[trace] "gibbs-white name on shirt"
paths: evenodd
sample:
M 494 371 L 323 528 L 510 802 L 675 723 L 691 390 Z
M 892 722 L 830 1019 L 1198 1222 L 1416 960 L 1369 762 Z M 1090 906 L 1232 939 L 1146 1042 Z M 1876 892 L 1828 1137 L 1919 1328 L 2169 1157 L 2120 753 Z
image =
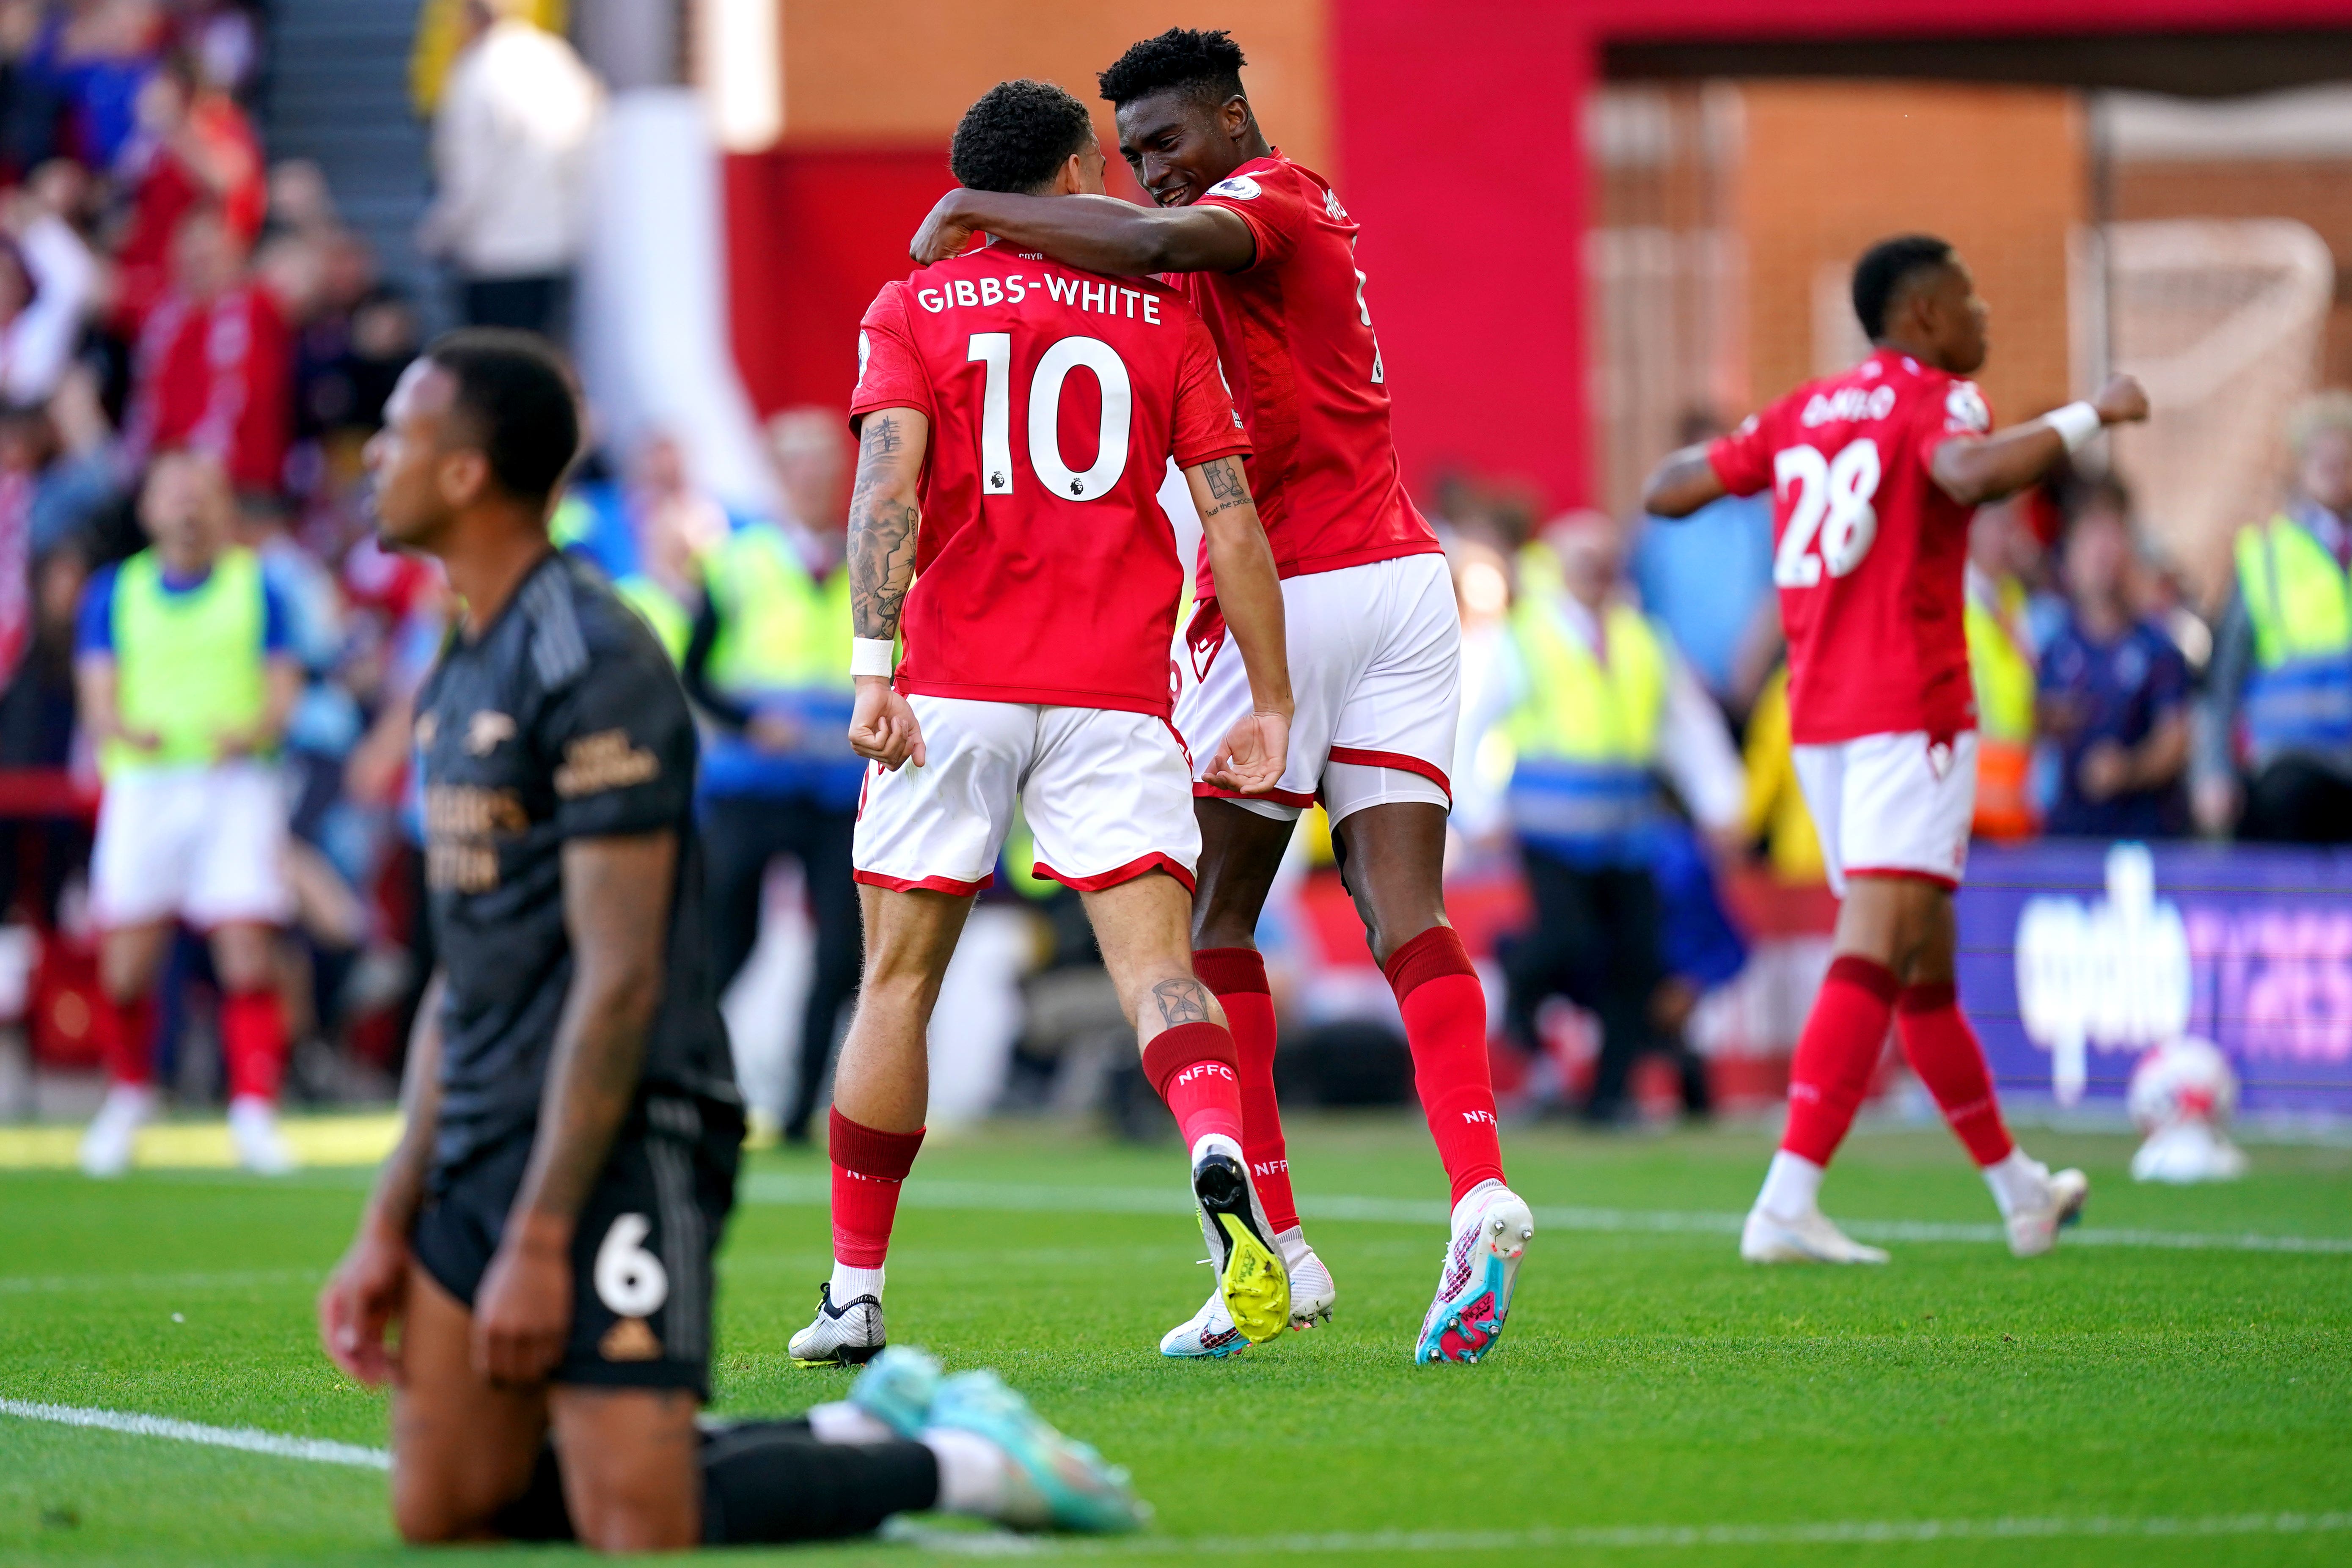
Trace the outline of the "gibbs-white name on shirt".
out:
M 1051 301 L 1080 310 L 1160 324 L 1160 298 L 1151 292 L 1121 286 L 1109 281 L 1048 274 L 1034 279 L 1018 273 L 1003 277 L 959 278 L 942 281 L 939 287 L 916 290 L 913 297 L 927 312 L 940 313 L 957 308 L 982 308 L 1022 303 L 1030 296 L 1043 291 Z

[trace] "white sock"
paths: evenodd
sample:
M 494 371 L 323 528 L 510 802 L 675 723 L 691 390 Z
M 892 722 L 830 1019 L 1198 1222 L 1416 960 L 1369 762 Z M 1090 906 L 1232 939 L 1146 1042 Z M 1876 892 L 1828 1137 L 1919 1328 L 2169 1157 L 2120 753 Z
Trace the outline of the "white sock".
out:
M 1303 1238 L 1303 1226 L 1296 1226 L 1278 1234 L 1275 1238 L 1286 1269 L 1294 1270 L 1311 1249 Z
M 2021 1149 L 2015 1148 L 2000 1161 L 1982 1168 L 1982 1173 L 2005 1220 L 2022 1208 L 2040 1205 L 2047 1197 L 2048 1168 L 2026 1155 Z
M 805 1414 L 813 1434 L 822 1443 L 840 1445 L 877 1444 L 895 1440 L 898 1434 L 883 1421 L 856 1405 L 844 1401 L 821 1404 L 811 1407 Z
M 1190 1152 L 1191 1164 L 1195 1169 L 1211 1152 L 1223 1152 L 1247 1168 L 1240 1145 L 1229 1136 L 1219 1133 L 1206 1133 L 1195 1142 Z
M 147 1083 L 117 1082 L 110 1085 L 100 1110 L 115 1110 L 118 1114 L 145 1117 L 152 1113 L 158 1098 L 153 1085 Z
M 935 1428 L 926 1431 L 919 1440 L 934 1453 L 938 1465 L 940 1491 L 936 1506 L 940 1510 L 993 1519 L 1002 1517 L 1010 1503 L 1010 1459 L 997 1446 L 972 1433 L 953 1429 Z
M 1492 1192 L 1505 1190 L 1505 1183 L 1490 1178 L 1479 1183 L 1453 1205 L 1450 1217 L 1450 1228 L 1459 1232 L 1467 1218 L 1482 1205 L 1486 1195 Z
M 838 1309 L 861 1296 L 870 1296 L 878 1301 L 882 1297 L 885 1275 L 884 1267 L 867 1268 L 850 1266 L 836 1260 L 830 1279 L 830 1299 L 835 1308 Z
M 1794 1219 L 1818 1209 L 1818 1195 L 1824 1173 L 1824 1167 L 1782 1149 L 1774 1153 L 1756 1205 L 1770 1214 Z

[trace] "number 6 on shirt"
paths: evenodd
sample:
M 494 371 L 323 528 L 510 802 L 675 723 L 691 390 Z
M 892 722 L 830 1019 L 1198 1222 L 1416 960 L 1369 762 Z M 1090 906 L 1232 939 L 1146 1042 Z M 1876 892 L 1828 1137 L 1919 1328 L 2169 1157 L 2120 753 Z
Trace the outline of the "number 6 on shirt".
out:
M 1027 405 L 1028 453 L 1033 469 L 1050 490 L 1081 500 L 1098 498 L 1115 488 L 1127 464 L 1132 400 L 1130 380 L 1124 362 L 1108 343 L 1091 336 L 1076 335 L 1057 340 L 1037 362 Z M 1012 339 L 1008 331 L 972 333 L 966 362 L 985 364 L 981 427 L 982 476 L 984 494 L 1013 493 L 1010 429 Z M 1071 370 L 1082 366 L 1093 372 L 1100 388 L 1098 442 L 1094 465 L 1083 472 L 1069 468 L 1060 449 L 1059 420 L 1063 386 Z

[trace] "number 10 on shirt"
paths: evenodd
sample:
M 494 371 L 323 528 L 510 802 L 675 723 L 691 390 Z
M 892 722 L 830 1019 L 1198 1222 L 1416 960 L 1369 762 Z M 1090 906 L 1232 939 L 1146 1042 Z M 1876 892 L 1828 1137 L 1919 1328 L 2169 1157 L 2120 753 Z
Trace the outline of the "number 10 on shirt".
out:
M 1091 336 L 1073 335 L 1052 343 L 1038 362 L 1027 398 L 1028 458 L 1033 470 L 1047 489 L 1080 501 L 1097 498 L 1116 487 L 1127 463 L 1132 401 L 1130 380 L 1125 363 L 1109 344 Z M 981 428 L 981 468 L 984 494 L 1013 493 L 1013 458 L 1010 432 L 1012 333 L 993 331 L 971 335 L 966 361 L 985 365 Z M 1073 470 L 1064 459 L 1058 435 L 1063 386 L 1071 371 L 1082 366 L 1094 373 L 1100 389 L 1098 442 L 1094 463 L 1084 471 Z

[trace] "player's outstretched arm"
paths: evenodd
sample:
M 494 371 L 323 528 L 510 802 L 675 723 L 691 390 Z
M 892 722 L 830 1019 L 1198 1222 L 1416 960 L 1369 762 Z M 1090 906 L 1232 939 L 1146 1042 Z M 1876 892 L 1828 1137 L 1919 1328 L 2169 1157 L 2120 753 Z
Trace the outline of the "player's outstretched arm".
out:
M 1252 693 L 1254 712 L 1219 742 L 1206 782 L 1244 794 L 1262 794 L 1276 785 L 1285 771 L 1293 699 L 1288 675 L 1284 600 L 1276 568 L 1248 486 L 1242 458 L 1229 455 L 1183 470 L 1200 520 L 1216 587 L 1217 604 L 1240 648 Z
M 2074 404 L 1987 437 L 1955 437 L 1937 445 L 1930 458 L 1930 476 L 1940 489 L 1962 506 L 1980 505 L 2014 493 L 2038 481 L 2063 456 L 2077 448 L 2105 426 L 2146 420 L 2150 409 L 2146 394 L 2134 377 L 2112 375 L 2095 400 Z
M 924 267 L 961 253 L 975 232 L 986 232 L 1018 249 L 1034 250 L 1066 265 L 1098 273 L 1135 276 L 1187 271 L 1236 271 L 1249 267 L 1255 258 L 1255 241 L 1246 222 L 1230 210 L 1211 205 L 1163 209 L 1141 206 L 1115 197 L 1092 195 L 1035 196 L 958 188 L 940 197 L 909 245 L 910 257 Z
M 677 833 L 665 829 L 648 833 L 573 838 L 562 850 L 562 911 L 575 965 L 551 1052 L 532 1152 L 497 1253 L 485 1274 L 476 1304 L 474 1357 L 477 1368 L 496 1382 L 522 1385 L 544 1379 L 561 1355 L 573 1310 L 570 1253 L 577 1220 L 638 1094 L 647 1034 L 664 987 L 668 916 L 678 852 Z
M 847 738 L 856 753 L 894 771 L 910 759 L 919 768 L 928 757 L 913 710 L 892 685 L 891 674 L 904 600 L 913 579 L 919 526 L 919 485 L 929 434 L 928 416 L 913 409 L 892 407 L 867 413 L 859 427 L 859 457 L 850 508 L 847 555 L 851 582 L 856 700 Z
M 410 1257 L 408 1236 L 423 1201 L 437 1127 L 440 1096 L 441 1012 L 445 989 L 443 975 L 436 973 L 420 1004 L 412 1035 L 403 1085 L 404 1128 L 396 1147 L 381 1168 L 352 1245 L 321 1289 L 317 1305 L 321 1342 L 331 1361 L 348 1374 L 370 1387 L 383 1384 L 394 1370 L 385 1335 L 404 1306 Z
M 1644 482 L 1641 505 L 1647 514 L 1670 520 L 1685 518 L 1728 492 L 1708 458 L 1706 442 L 1678 449 L 1662 461 Z

